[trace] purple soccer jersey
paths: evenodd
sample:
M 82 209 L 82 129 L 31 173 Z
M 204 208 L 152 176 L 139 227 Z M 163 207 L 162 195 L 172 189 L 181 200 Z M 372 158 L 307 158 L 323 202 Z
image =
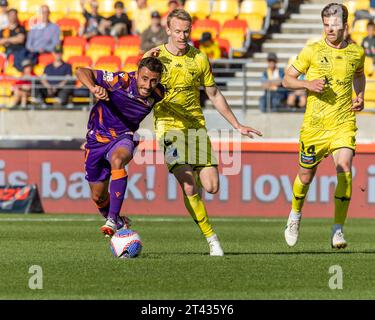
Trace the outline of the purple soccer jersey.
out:
M 87 127 L 88 131 L 86 137 L 87 142 L 85 148 L 85 161 L 86 179 L 90 182 L 103 181 L 109 178 L 111 170 L 108 155 L 112 153 L 118 146 L 126 147 L 132 154 L 138 143 L 134 138 L 134 132 L 138 129 L 141 122 L 151 111 L 154 105 L 163 99 L 164 95 L 164 88 L 160 83 L 148 98 L 143 98 L 138 94 L 135 73 L 117 72 L 114 73 L 106 71 L 96 70 L 97 74 L 96 84 L 108 90 L 109 101 L 98 100 L 91 110 Z

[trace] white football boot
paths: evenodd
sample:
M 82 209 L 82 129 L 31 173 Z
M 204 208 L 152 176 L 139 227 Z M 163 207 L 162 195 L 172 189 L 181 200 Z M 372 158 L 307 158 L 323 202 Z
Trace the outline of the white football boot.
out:
M 210 256 L 224 256 L 224 254 L 223 249 L 222 249 L 218 238 L 216 234 L 214 234 L 214 235 L 206 239 L 209 245 L 210 251 Z
M 347 243 L 344 237 L 344 235 L 342 229 L 332 230 L 331 241 L 331 247 L 335 249 L 342 249 L 347 247 Z
M 116 233 L 117 229 L 117 223 L 113 220 L 109 218 L 105 221 L 107 222 L 100 228 L 101 232 L 106 236 L 104 237 L 111 237 Z
M 298 240 L 299 235 L 299 231 L 301 219 L 293 219 L 289 216 L 286 227 L 285 228 L 284 234 L 287 245 L 291 247 L 295 246 Z

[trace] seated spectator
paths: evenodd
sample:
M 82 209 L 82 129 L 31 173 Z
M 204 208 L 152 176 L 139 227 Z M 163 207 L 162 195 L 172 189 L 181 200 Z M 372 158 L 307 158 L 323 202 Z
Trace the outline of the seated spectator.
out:
M 101 35 L 105 35 L 106 33 L 105 29 L 108 23 L 103 16 L 99 15 L 99 6 L 98 2 L 94 1 L 90 1 L 91 13 L 86 10 L 85 7 L 86 0 L 81 0 L 80 4 L 82 9 L 83 15 L 85 19 L 85 23 L 83 27 L 80 32 L 80 35 L 87 39 L 89 39 L 94 36 Z
M 265 90 L 265 94 L 261 97 L 260 102 L 260 110 L 263 112 L 267 112 L 268 108 L 267 107 L 270 103 L 269 110 L 273 111 L 277 111 L 281 106 L 286 97 L 286 91 L 281 85 L 284 75 L 284 69 L 278 68 L 277 64 L 278 60 L 275 53 L 269 53 L 267 58 L 268 66 L 267 70 L 263 73 L 262 80 L 262 86 Z
M 12 108 L 20 106 L 22 108 L 26 108 L 29 97 L 31 97 L 32 82 L 28 79 L 27 78 L 35 76 L 34 72 L 33 71 L 33 64 L 31 60 L 27 59 L 22 62 L 22 64 L 23 72 L 20 80 L 17 80 L 13 89 L 14 100 L 11 106 Z
M 7 28 L 0 30 L 0 45 L 5 47 L 5 52 L 7 57 L 13 54 L 14 60 L 14 66 L 18 71 L 22 72 L 22 61 L 26 59 L 28 54 L 25 46 L 26 38 L 26 31 L 24 27 L 20 25 L 16 9 L 10 9 L 8 12 L 9 25 Z
M 6 0 L 0 0 L 0 30 L 7 28 L 9 24 L 8 17 L 8 1 Z
M 199 42 L 199 50 L 206 54 L 209 59 L 219 59 L 221 56 L 221 51 L 219 46 L 216 41 L 213 40 L 210 32 L 203 32 L 203 33 Z
M 369 57 L 374 58 L 375 56 L 375 26 L 374 22 L 370 21 L 367 25 L 367 36 L 363 39 L 362 43 L 362 47 L 363 47 L 365 51 L 365 55 Z
M 141 49 L 144 53 L 151 49 L 159 45 L 167 43 L 168 39 L 168 36 L 165 30 L 161 25 L 161 18 L 160 14 L 156 11 L 154 11 L 151 15 L 151 24 L 149 28 L 148 28 L 142 33 L 141 38 Z
M 288 92 L 287 99 L 287 107 L 288 109 L 293 111 L 297 109 L 303 110 L 306 106 L 307 99 L 307 95 L 306 90 L 302 89 L 299 90 L 293 90 Z M 305 80 L 305 75 L 303 74 L 298 78 L 301 80 Z
M 167 18 L 170 12 L 171 12 L 176 9 L 183 8 L 183 5 L 182 5 L 180 0 L 170 0 L 168 3 L 168 9 L 167 13 L 164 14 L 161 21 L 161 25 L 165 28 L 167 27 Z
M 57 24 L 53 23 L 49 20 L 50 12 L 48 5 L 41 5 L 41 18 L 40 22 L 32 26 L 27 36 L 26 48 L 30 53 L 29 55 L 32 60 L 34 65 L 37 63 L 37 58 L 40 53 L 51 53 L 56 46 L 59 45 L 60 39 L 60 29 Z
M 125 12 L 124 7 L 124 5 L 122 1 L 117 1 L 114 6 L 115 10 L 115 14 L 110 17 L 106 21 L 106 30 L 110 30 L 105 32 L 110 35 L 117 38 L 123 36 L 125 36 L 131 34 L 132 27 L 132 23 L 128 16 Z
M 133 28 L 132 33 L 134 34 L 141 35 L 151 24 L 151 10 L 147 3 L 147 0 L 136 0 L 137 7 L 134 9 L 133 16 L 137 18 L 133 20 Z
M 58 105 L 66 105 L 73 91 L 72 87 L 66 89 L 66 86 L 72 86 L 72 80 L 68 78 L 72 77 L 72 68 L 70 64 L 66 63 L 62 60 L 62 47 L 56 47 L 53 53 L 55 61 L 45 67 L 44 73 L 41 79 L 41 82 L 43 86 L 38 92 L 38 98 L 42 99 L 42 103 L 44 106 L 46 97 L 53 97 L 57 100 L 56 103 Z M 56 80 L 49 80 L 48 77 L 57 77 L 55 76 L 64 77 L 66 79 Z

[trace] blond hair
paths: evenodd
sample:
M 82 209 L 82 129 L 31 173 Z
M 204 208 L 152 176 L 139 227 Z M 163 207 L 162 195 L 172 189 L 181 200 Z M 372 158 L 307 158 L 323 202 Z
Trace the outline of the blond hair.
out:
M 170 23 L 173 18 L 176 18 L 181 20 L 190 22 L 191 25 L 192 23 L 192 19 L 190 15 L 186 10 L 182 9 L 175 9 L 171 12 L 170 12 L 167 18 L 167 26 L 170 27 Z

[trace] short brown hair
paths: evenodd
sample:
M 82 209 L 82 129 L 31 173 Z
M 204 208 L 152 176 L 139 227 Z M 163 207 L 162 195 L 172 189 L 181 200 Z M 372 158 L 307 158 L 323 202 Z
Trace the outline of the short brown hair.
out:
M 192 19 L 190 15 L 186 10 L 182 9 L 175 9 L 171 12 L 170 12 L 167 18 L 167 26 L 170 27 L 170 23 L 173 18 L 176 18 L 181 20 L 190 22 L 190 24 L 192 23 Z
M 146 57 L 141 60 L 138 66 L 138 70 L 142 69 L 144 67 L 148 68 L 150 71 L 162 74 L 163 68 L 163 66 L 161 62 L 158 58 L 152 57 Z
M 324 7 L 324 8 L 321 13 L 321 16 L 322 20 L 326 17 L 337 16 L 339 12 L 339 9 L 343 10 L 342 11 L 342 15 L 343 23 L 346 24 L 348 20 L 348 11 L 347 7 L 341 4 L 337 3 L 331 3 Z

